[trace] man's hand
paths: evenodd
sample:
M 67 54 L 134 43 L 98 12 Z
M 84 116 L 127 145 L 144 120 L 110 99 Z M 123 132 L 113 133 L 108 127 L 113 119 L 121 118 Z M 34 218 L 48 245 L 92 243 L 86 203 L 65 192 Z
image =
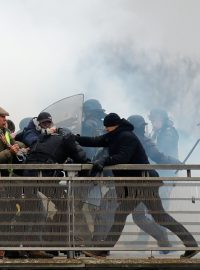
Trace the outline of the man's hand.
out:
M 18 144 L 13 144 L 15 145 L 11 145 L 10 148 L 10 152 L 13 154 L 17 154 L 17 153 L 19 150 L 20 149 Z
M 90 173 L 91 176 L 96 176 L 97 173 L 101 173 L 103 170 L 105 162 L 107 157 L 104 157 L 100 158 L 100 159 L 93 162 L 93 166 Z

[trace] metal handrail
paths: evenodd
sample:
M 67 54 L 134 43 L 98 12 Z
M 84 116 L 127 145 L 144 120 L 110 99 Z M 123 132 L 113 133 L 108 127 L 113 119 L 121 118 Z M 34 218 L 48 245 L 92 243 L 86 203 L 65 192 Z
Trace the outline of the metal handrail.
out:
M 0 182 L 3 182 L 1 186 L 20 187 L 24 185 L 31 186 L 34 184 L 24 182 L 20 183 L 20 181 L 36 181 L 40 182 L 59 181 L 66 181 L 66 185 L 70 191 L 68 194 L 69 217 L 69 221 L 72 226 L 72 230 L 68 231 L 73 234 L 71 236 L 69 233 L 69 246 L 64 247 L 59 245 L 55 246 L 47 247 L 49 246 L 42 247 L 38 245 L 37 247 L 30 246 L 28 247 L 3 247 L 0 249 L 11 250 L 38 250 L 38 248 L 41 250 L 64 250 L 73 251 L 82 249 L 83 250 L 116 250 L 120 251 L 125 250 L 136 250 L 140 251 L 149 250 L 149 251 L 166 250 L 166 247 L 154 247 L 152 246 L 143 248 L 138 246 L 136 247 L 128 247 L 130 246 L 122 247 L 116 247 L 112 248 L 100 247 L 74 246 L 74 210 L 74 201 L 73 191 L 71 185 L 72 181 L 74 183 L 84 181 L 91 181 L 89 182 L 96 181 L 106 182 L 115 181 L 116 184 L 119 181 L 133 181 L 130 186 L 134 186 L 133 182 L 136 181 L 146 181 L 144 182 L 153 181 L 172 181 L 177 181 L 176 185 L 196 185 L 200 184 L 200 177 L 191 177 L 191 170 L 200 170 L 200 165 L 192 164 L 187 165 L 183 164 L 159 164 L 154 165 L 146 164 L 121 164 L 113 166 L 108 166 L 103 169 L 106 170 L 131 170 L 143 170 L 143 171 L 152 169 L 167 170 L 175 170 L 175 169 L 187 171 L 187 176 L 185 177 L 176 176 L 172 177 L 118 177 L 111 176 L 107 177 L 100 176 L 96 177 L 81 177 L 75 176 L 76 172 L 83 170 L 89 170 L 92 168 L 92 164 L 0 164 L 0 170 L 5 169 L 14 169 L 19 170 L 23 169 L 40 170 L 47 170 L 51 169 L 67 171 L 71 173 L 71 176 L 57 177 L 41 177 L 43 176 L 35 177 L 11 176 L 7 177 L 3 176 L 0 176 Z M 193 250 L 194 248 L 186 247 L 167 247 L 168 250 Z M 38 184 L 42 187 L 48 186 L 48 182 L 47 184 L 41 183 L 43 184 Z M 142 183 L 139 185 L 147 185 L 147 183 Z M 183 211 L 180 213 L 185 213 L 188 211 Z M 200 251 L 200 248 L 196 248 L 195 249 Z M 197 225 L 200 223 L 196 222 L 195 224 Z M 190 183 L 191 181 L 196 183 Z M 180 183 L 182 182 L 188 182 L 186 183 Z M 52 184 L 51 187 L 55 187 Z M 188 223 L 192 225 L 192 222 Z M 121 184 L 122 186 L 125 184 Z

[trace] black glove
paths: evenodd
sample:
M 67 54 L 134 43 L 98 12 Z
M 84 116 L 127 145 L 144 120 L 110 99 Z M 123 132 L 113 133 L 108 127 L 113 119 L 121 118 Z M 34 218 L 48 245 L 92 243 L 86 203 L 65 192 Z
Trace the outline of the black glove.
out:
M 101 173 L 103 170 L 105 162 L 107 158 L 108 157 L 102 157 L 102 158 L 93 162 L 93 166 L 90 173 L 90 176 L 94 177 L 95 176 L 99 173 Z

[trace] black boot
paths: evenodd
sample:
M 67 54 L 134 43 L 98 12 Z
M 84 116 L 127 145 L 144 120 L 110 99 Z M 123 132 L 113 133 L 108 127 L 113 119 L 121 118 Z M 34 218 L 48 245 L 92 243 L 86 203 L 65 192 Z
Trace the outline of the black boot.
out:
M 28 253 L 25 251 L 20 251 L 22 250 L 18 251 L 10 250 L 11 251 L 6 251 L 5 253 L 5 257 L 12 258 L 23 258 L 25 259 L 29 257 Z
M 179 257 L 181 258 L 190 258 L 196 255 L 199 251 L 197 250 L 186 250 L 188 251 L 184 251 L 186 252 Z
M 83 253 L 83 255 L 84 253 L 86 257 L 105 257 L 109 255 L 109 251 L 105 250 L 86 250 L 82 251 Z
M 49 259 L 54 257 L 54 255 L 52 254 L 50 254 L 44 251 L 37 251 L 33 250 L 35 251 L 29 251 L 29 258 L 48 258 Z

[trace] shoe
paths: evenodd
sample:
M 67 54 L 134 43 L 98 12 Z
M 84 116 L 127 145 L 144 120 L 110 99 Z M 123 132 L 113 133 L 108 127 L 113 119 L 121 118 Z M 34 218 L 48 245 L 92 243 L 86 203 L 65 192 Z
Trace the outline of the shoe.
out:
M 25 251 L 16 251 L 10 250 L 12 251 L 7 251 L 5 252 L 5 256 L 9 258 L 23 258 L 25 259 L 29 257 L 28 253 Z
M 200 252 L 199 250 L 186 250 L 188 251 L 184 251 L 186 252 L 179 257 L 181 258 L 190 258 L 194 256 L 199 252 Z
M 4 250 L 0 250 L 0 259 L 3 259 L 5 254 L 5 251 Z
M 83 253 L 83 255 L 84 253 L 86 257 L 105 257 L 109 255 L 109 251 L 99 250 L 95 250 L 95 251 L 93 250 L 89 251 L 91 250 L 87 251 L 86 250 L 82 251 Z
M 29 258 L 49 258 L 47 259 L 52 258 L 54 257 L 53 254 L 50 254 L 44 251 L 29 251 Z
M 48 251 L 48 254 L 51 254 L 55 257 L 59 256 L 59 251 L 55 251 L 57 250 L 53 251 Z

